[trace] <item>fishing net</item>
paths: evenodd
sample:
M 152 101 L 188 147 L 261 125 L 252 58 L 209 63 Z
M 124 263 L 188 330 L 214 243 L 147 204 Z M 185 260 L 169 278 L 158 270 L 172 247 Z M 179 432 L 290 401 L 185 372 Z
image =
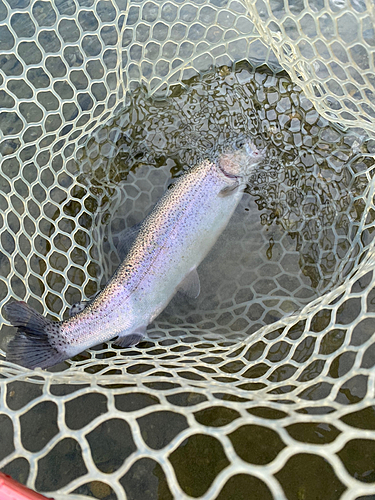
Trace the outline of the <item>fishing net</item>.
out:
M 203 290 L 197 300 L 175 299 L 148 329 L 148 341 L 124 350 L 114 343 L 100 345 L 47 371 L 31 371 L 5 361 L 6 345 L 15 333 L 4 318 L 0 337 L 1 389 L 0 428 L 0 469 L 30 487 L 58 498 L 141 499 L 199 498 L 206 499 L 372 499 L 375 494 L 375 365 L 374 186 L 374 78 L 375 16 L 373 3 L 360 0 L 248 0 L 144 1 L 76 0 L 0 0 L 0 199 L 1 215 L 0 292 L 1 308 L 12 299 L 24 300 L 50 318 L 63 319 L 75 302 L 90 298 L 103 286 L 123 257 L 125 231 L 142 220 L 165 190 L 189 166 L 215 153 L 224 143 L 245 134 L 267 151 L 266 160 L 251 176 L 246 192 L 227 229 L 199 270 Z

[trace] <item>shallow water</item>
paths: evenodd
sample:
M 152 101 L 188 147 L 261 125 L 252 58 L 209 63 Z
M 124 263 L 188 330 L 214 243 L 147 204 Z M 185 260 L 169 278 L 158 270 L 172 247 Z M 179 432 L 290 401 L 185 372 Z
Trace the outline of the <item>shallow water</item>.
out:
M 89 480 L 68 490 L 106 500 L 120 498 L 105 474 L 116 474 L 134 452 L 134 463 L 117 479 L 129 498 L 173 498 L 165 472 L 171 464 L 184 494 L 196 497 L 205 493 L 216 476 L 229 465 L 228 448 L 242 460 L 243 475 L 237 461 L 236 470 L 216 498 L 247 498 L 250 489 L 254 498 L 272 498 L 270 491 L 256 473 L 260 465 L 268 466 L 286 446 L 294 446 L 294 455 L 274 473 L 289 498 L 339 498 L 345 488 L 323 456 L 298 448 L 299 443 L 319 446 L 333 442 L 344 430 L 340 420 L 334 426 L 324 419 L 333 409 L 319 399 L 326 387 L 308 384 L 323 369 L 319 362 L 308 363 L 315 343 L 309 335 L 298 346 L 292 360 L 307 365 L 297 382 L 307 381 L 305 393 L 287 382 L 297 368 L 285 362 L 291 345 L 277 340 L 282 330 L 269 331 L 266 339 L 274 342 L 264 358 L 265 343 L 256 339 L 258 329 L 298 310 L 342 281 L 357 261 L 357 239 L 364 211 L 363 195 L 369 180 L 362 172 L 372 166 L 374 160 L 360 156 L 368 146 L 357 133 L 345 133 L 322 119 L 286 76 L 253 71 L 244 63 L 233 72 L 224 67 L 175 87 L 169 99 L 162 101 L 147 98 L 142 89 L 134 92 L 125 110 L 92 138 L 84 149 L 79 150 L 75 167 L 77 188 L 72 184 L 72 203 L 64 206 L 66 230 L 72 216 L 87 230 L 76 234 L 73 249 L 63 233 L 57 235 L 60 252 L 51 263 L 54 273 L 50 284 L 58 292 L 63 285 L 64 253 L 69 251 L 72 261 L 82 264 L 88 257 L 80 249 L 91 242 L 86 237 L 90 232 L 95 245 L 90 250 L 92 261 L 89 281 L 77 267 L 71 274 L 74 285 L 63 292 L 70 305 L 81 298 L 82 283 L 86 297 L 96 292 L 96 279 L 107 280 L 119 262 L 117 250 L 124 230 L 141 220 L 177 176 L 200 159 L 213 157 L 225 143 L 245 134 L 267 150 L 267 158 L 251 179 L 236 213 L 212 252 L 199 268 L 203 290 L 197 301 L 174 300 L 149 329 L 150 340 L 136 349 L 120 350 L 113 345 L 102 345 L 73 359 L 73 368 L 92 374 L 101 372 L 107 381 L 91 387 L 83 384 L 31 384 L 23 380 L 6 385 L 6 406 L 19 417 L 22 447 L 32 454 L 52 447 L 38 462 L 38 471 L 23 458 L 15 459 L 3 469 L 22 482 L 32 473 L 41 492 L 60 488 L 87 472 L 83 456 L 89 451 L 101 480 Z M 358 458 L 359 440 L 352 440 L 338 453 L 353 477 L 372 481 L 371 461 Z M 363 388 L 359 382 L 348 384 L 339 394 L 342 405 L 354 404 L 363 397 Z M 326 334 L 320 348 L 323 355 L 332 353 L 340 346 L 344 334 L 339 329 Z M 349 353 L 332 361 L 329 374 L 336 379 L 352 367 Z M 369 406 L 365 415 L 342 416 L 353 426 L 373 429 L 373 412 Z M 3 415 L 4 458 L 14 450 L 8 436 L 15 432 L 9 415 Z M 331 316 L 324 308 L 311 322 L 312 333 L 325 330 Z M 227 347 L 254 335 L 241 358 L 235 349 L 227 356 Z M 289 329 L 286 339 L 296 343 L 306 327 L 303 321 Z M 56 318 L 63 310 L 57 294 L 45 303 Z M 200 426 L 173 448 L 171 444 L 188 426 L 187 422 Z M 338 312 L 344 319 L 355 313 L 359 305 L 353 302 Z M 123 374 L 127 382 L 110 385 L 110 377 Z M 371 440 L 359 444 L 371 457 Z M 268 388 L 270 392 L 266 403 L 257 393 Z M 165 382 L 147 381 L 147 375 L 164 377 Z M 290 419 L 293 411 L 302 415 L 300 423 Z M 86 212 L 80 215 L 80 199 L 85 198 Z M 51 369 L 54 373 L 67 368 L 68 362 Z M 24 406 L 32 401 L 34 406 L 24 411 Z M 355 286 L 366 286 L 364 277 Z M 57 439 L 62 428 L 65 439 Z
M 166 330 L 162 323 L 169 323 L 169 335 L 180 335 L 176 330 L 194 326 L 206 339 L 209 335 L 228 337 L 248 336 L 264 325 L 297 311 L 314 299 L 339 284 L 353 267 L 358 250 L 355 243 L 365 203 L 359 198 L 367 184 L 367 177 L 360 174 L 373 160 L 361 159 L 362 138 L 356 133 L 345 133 L 319 116 L 310 103 L 285 76 L 252 71 L 249 65 L 241 63 L 233 73 L 226 67 L 176 86 L 167 100 L 148 99 L 141 89 L 133 93 L 127 108 L 78 153 L 80 170 L 84 172 L 78 179 L 97 195 L 98 209 L 94 217 L 93 236 L 96 243 L 93 253 L 104 270 L 103 283 L 110 277 L 119 262 L 116 250 L 126 229 L 142 220 L 167 187 L 190 166 L 207 157 L 212 159 L 225 144 L 243 136 L 251 137 L 258 147 L 266 148 L 266 159 L 251 177 L 243 199 L 229 225 L 208 257 L 199 268 L 202 281 L 202 291 L 198 300 L 186 303 L 175 300 L 157 320 L 154 330 Z

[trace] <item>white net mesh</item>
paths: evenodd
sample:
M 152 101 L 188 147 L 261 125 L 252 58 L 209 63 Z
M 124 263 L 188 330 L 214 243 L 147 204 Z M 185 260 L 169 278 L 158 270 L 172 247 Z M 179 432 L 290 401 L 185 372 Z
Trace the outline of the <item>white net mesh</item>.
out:
M 281 65 L 287 70 L 293 81 L 299 84 L 308 98 L 312 100 L 316 108 L 323 116 L 349 126 L 359 126 L 373 130 L 373 123 L 375 115 L 375 94 L 374 61 L 373 57 L 375 45 L 375 8 L 372 0 L 319 0 L 313 1 L 247 0 L 250 14 L 265 43 L 274 50 Z
M 187 303 L 175 299 L 148 329 L 149 341 L 127 350 L 111 344 L 99 346 L 48 371 L 30 371 L 5 361 L 6 344 L 15 332 L 5 321 L 1 335 L 0 469 L 29 486 L 58 498 L 143 499 L 196 498 L 251 499 L 371 499 L 375 496 L 374 258 L 374 142 L 371 135 L 374 106 L 374 11 L 371 2 L 236 1 L 150 2 L 0 0 L 0 87 L 1 218 L 0 291 L 1 307 L 14 297 L 57 319 L 66 316 L 71 305 L 94 294 L 112 273 L 122 256 L 122 232 L 142 219 L 177 175 L 212 151 L 227 138 L 246 133 L 267 150 L 267 161 L 254 175 L 231 223 L 199 270 L 203 289 L 198 299 Z M 345 132 L 342 123 L 357 127 Z

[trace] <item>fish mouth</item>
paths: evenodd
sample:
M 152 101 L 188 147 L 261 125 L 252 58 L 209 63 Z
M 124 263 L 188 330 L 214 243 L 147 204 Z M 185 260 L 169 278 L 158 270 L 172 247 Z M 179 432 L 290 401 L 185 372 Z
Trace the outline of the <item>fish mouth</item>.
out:
M 216 162 L 219 170 L 227 179 L 234 180 L 238 180 L 239 178 L 243 178 L 248 175 L 251 168 L 260 163 L 265 157 L 265 151 L 257 148 L 254 143 L 248 140 L 244 140 L 241 138 L 237 143 L 237 148 L 235 149 L 224 151 L 218 158 Z
M 232 173 L 225 171 L 219 161 L 218 164 L 219 169 L 224 176 L 230 179 L 237 179 L 241 176 L 240 175 L 236 175 Z

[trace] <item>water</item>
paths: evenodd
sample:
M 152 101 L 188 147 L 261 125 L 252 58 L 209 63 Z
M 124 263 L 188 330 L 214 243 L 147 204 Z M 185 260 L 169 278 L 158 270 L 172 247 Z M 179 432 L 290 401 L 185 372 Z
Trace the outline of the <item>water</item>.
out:
M 73 218 L 86 231 L 76 232 L 73 246 L 63 233 L 56 235 L 60 251 L 52 263 L 50 286 L 58 292 L 46 302 L 52 316 L 67 314 L 58 298 L 62 289 L 68 304 L 95 293 L 99 279 L 104 284 L 119 262 L 117 249 L 125 229 L 142 220 L 167 187 L 191 165 L 208 156 L 212 158 L 223 143 L 240 135 L 251 135 L 258 146 L 267 148 L 267 160 L 252 176 L 243 199 L 227 229 L 199 269 L 203 290 L 197 301 L 182 302 L 176 299 L 149 328 L 150 340 L 133 349 L 119 349 L 112 343 L 102 345 L 52 369 L 53 375 L 70 367 L 75 385 L 48 380 L 45 386 L 23 380 L 6 385 L 6 404 L 20 429 L 20 440 L 30 459 L 16 458 L 2 468 L 23 483 L 31 473 L 37 489 L 50 492 L 58 488 L 107 500 L 120 498 L 124 489 L 129 498 L 174 498 L 169 476 L 173 467 L 180 489 L 194 498 L 206 493 L 219 473 L 224 475 L 216 495 L 218 499 L 247 498 L 250 487 L 254 498 L 273 498 L 268 485 L 276 478 L 289 498 L 339 498 L 345 488 L 323 456 L 299 448 L 285 463 L 258 477 L 259 468 L 279 461 L 284 449 L 297 443 L 321 446 L 331 443 L 344 431 L 344 423 L 328 424 L 324 418 L 332 411 L 328 403 L 315 404 L 325 387 L 310 387 L 308 383 L 320 374 L 323 364 L 309 361 L 315 342 L 309 335 L 299 344 L 290 363 L 288 342 L 277 340 L 283 329 L 277 328 L 260 340 L 258 329 L 296 312 L 341 282 L 358 262 L 357 240 L 366 210 L 361 196 L 369 181 L 363 172 L 373 165 L 373 159 L 364 156 L 367 146 L 356 133 L 346 133 L 324 120 L 285 75 L 253 70 L 246 64 L 238 64 L 234 71 L 224 67 L 175 86 L 168 100 L 149 99 L 141 88 L 133 93 L 125 110 L 98 132 L 78 154 L 72 169 L 72 202 L 64 205 L 66 233 Z M 356 441 L 351 441 L 339 454 L 352 476 L 368 479 L 369 461 L 357 459 Z M 70 274 L 74 286 L 67 288 L 63 279 L 65 251 L 76 264 L 88 264 L 89 279 L 76 267 Z M 326 333 L 322 343 L 323 355 L 335 352 L 341 345 L 342 336 L 339 330 Z M 318 334 L 330 324 L 330 312 L 324 308 L 312 318 L 311 331 Z M 342 388 L 342 404 L 355 403 L 360 397 L 360 383 Z M 342 376 L 351 360 L 337 358 L 330 368 L 332 377 Z M 286 340 L 298 343 L 306 325 L 304 321 L 289 329 Z M 355 302 L 338 312 L 344 318 L 358 314 Z M 10 416 L 3 417 L 7 436 L 14 433 Z M 293 378 L 297 364 L 307 365 L 297 383 Z M 3 434 L 6 454 L 13 453 L 14 445 Z M 234 456 L 241 457 L 231 474 L 228 468 Z M 365 429 L 372 425 L 372 413 L 367 409 Z M 90 244 L 89 233 L 94 243 L 88 255 L 80 249 Z M 371 441 L 360 444 L 371 455 Z M 297 424 L 290 415 L 307 415 Z M 97 466 L 85 477 L 88 462 Z M 269 390 L 267 404 L 259 393 Z M 190 433 L 191 421 L 200 429 Z M 247 346 L 235 342 L 250 338 Z M 40 452 L 37 465 L 32 456 Z M 87 211 L 82 215 L 82 198 Z M 49 250 L 41 245 L 40 254 Z
M 225 142 L 244 136 L 251 136 L 257 146 L 267 148 L 267 157 L 264 163 L 252 176 L 242 202 L 218 243 L 199 269 L 202 282 L 202 293 L 197 301 L 182 304 L 175 300 L 156 322 L 154 330 L 168 330 L 168 336 L 181 335 L 173 329 L 195 328 L 205 339 L 209 333 L 227 338 L 247 337 L 263 326 L 295 312 L 342 281 L 355 264 L 358 250 L 355 244 L 365 205 L 359 197 L 367 183 L 367 177 L 360 174 L 372 161 L 361 157 L 360 151 L 366 147 L 356 133 L 345 133 L 320 117 L 311 104 L 285 76 L 253 71 L 248 64 L 242 63 L 233 72 L 225 67 L 176 86 L 167 100 L 149 99 L 141 89 L 133 93 L 127 109 L 96 135 L 78 155 L 83 173 L 77 179 L 98 195 L 98 209 L 94 217 L 93 234 L 96 245 L 94 253 L 104 269 L 103 283 L 111 276 L 119 261 L 116 250 L 126 229 L 142 220 L 167 187 L 190 166 L 207 157 L 212 158 Z

